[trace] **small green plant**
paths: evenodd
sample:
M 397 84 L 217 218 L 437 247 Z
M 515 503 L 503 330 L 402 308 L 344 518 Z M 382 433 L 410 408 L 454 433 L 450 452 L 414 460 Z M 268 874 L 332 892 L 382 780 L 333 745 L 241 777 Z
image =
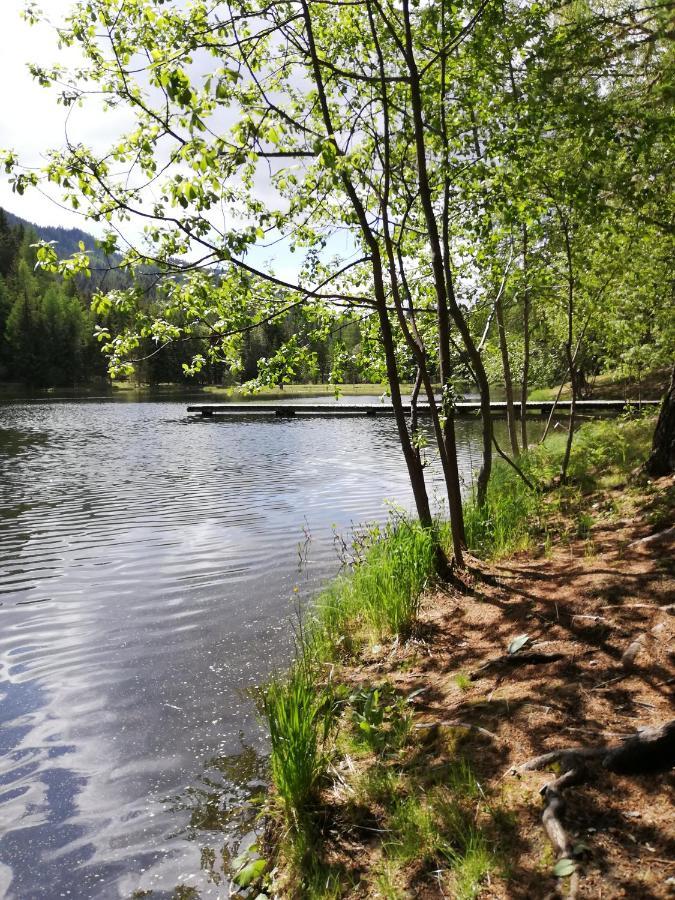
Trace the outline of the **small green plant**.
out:
M 488 875 L 495 868 L 495 861 L 482 835 L 475 830 L 463 852 L 455 855 L 451 860 L 451 867 L 449 879 L 452 889 L 452 895 L 455 900 L 472 900 L 479 895 L 483 883 Z
M 379 872 L 375 875 L 374 883 L 377 890 L 377 896 L 385 900 L 406 900 L 410 895 L 399 887 L 397 883 L 397 878 L 400 877 L 400 869 L 393 861 L 386 861 L 382 863 Z
M 439 858 L 446 846 L 444 838 L 437 828 L 433 811 L 423 796 L 409 796 L 395 801 L 393 810 L 388 821 L 389 835 L 383 845 L 388 857 L 399 860 L 404 863 L 416 860 L 428 862 Z
M 409 632 L 419 613 L 421 595 L 429 579 L 435 571 L 436 559 L 436 549 L 434 537 L 428 530 L 404 518 L 398 518 L 389 522 L 384 528 L 371 531 L 363 561 L 354 568 L 350 583 L 354 603 L 358 605 L 369 626 L 379 635 L 404 635 Z
M 373 751 L 379 751 L 385 748 L 392 750 L 401 746 L 409 733 L 410 725 L 410 716 L 404 699 L 398 696 L 388 684 L 378 687 L 364 688 L 353 694 L 349 699 L 352 712 L 352 720 L 357 730 L 357 734 Z
M 466 692 L 472 687 L 472 683 L 469 676 L 465 673 L 460 672 L 456 675 L 454 679 L 457 686 L 462 692 Z
M 378 804 L 388 807 L 392 805 L 397 798 L 402 796 L 406 785 L 405 778 L 397 771 L 376 761 L 375 764 L 367 768 L 359 777 L 355 784 L 356 794 L 356 799 L 359 803 Z

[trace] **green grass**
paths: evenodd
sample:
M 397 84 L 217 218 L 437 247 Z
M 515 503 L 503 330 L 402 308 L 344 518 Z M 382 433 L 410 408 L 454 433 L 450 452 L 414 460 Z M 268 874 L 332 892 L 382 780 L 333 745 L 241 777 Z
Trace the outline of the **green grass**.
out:
M 613 371 L 601 374 L 591 380 L 592 398 L 617 399 L 627 396 L 632 398 L 653 399 L 661 399 L 669 381 L 670 369 L 664 368 L 642 373 L 640 380 L 629 378 L 625 372 Z M 549 387 L 534 388 L 528 395 L 528 400 L 536 401 L 553 400 L 557 397 L 560 385 Z M 571 396 L 570 383 L 566 380 L 560 399 L 569 400 Z
M 329 761 L 328 740 L 337 716 L 338 696 L 332 685 L 325 682 L 325 661 L 353 651 L 357 640 L 376 639 L 407 634 L 417 618 L 422 592 L 436 569 L 435 535 L 406 519 L 397 516 L 384 526 L 372 528 L 358 536 L 358 559 L 349 574 L 335 581 L 323 592 L 298 632 L 297 659 L 286 676 L 273 678 L 262 691 L 262 709 L 268 724 L 271 746 L 270 766 L 272 779 L 288 820 L 300 830 L 306 827 L 303 817 L 315 797 Z M 372 749 L 403 740 L 407 726 L 407 715 L 399 699 L 386 687 L 373 686 L 349 698 L 355 734 Z
M 531 391 L 528 395 L 528 401 L 550 401 L 555 399 L 558 393 L 559 386 L 554 387 L 549 387 L 537 388 Z M 560 399 L 565 400 L 569 399 L 569 390 L 564 388 L 560 398 Z
M 384 842 L 385 857 L 400 864 L 421 863 L 442 873 L 453 897 L 470 899 L 476 896 L 487 874 L 499 865 L 498 856 L 481 827 L 477 824 L 476 813 L 482 796 L 482 792 L 469 763 L 460 758 L 455 760 L 445 769 L 443 781 L 426 791 L 421 783 L 409 781 L 406 795 L 400 796 L 400 790 L 390 798 L 387 814 L 387 836 Z
M 155 385 L 139 384 L 134 381 L 118 381 L 112 381 L 112 387 L 115 392 L 135 392 L 146 393 L 150 392 L 200 394 L 210 397 L 234 400 L 264 400 L 291 399 L 305 397 L 335 397 L 336 389 L 343 396 L 382 395 L 389 392 L 388 386 L 380 383 L 354 383 L 337 385 L 331 384 L 288 384 L 283 389 L 272 387 L 251 393 L 237 386 L 201 385 L 195 382 L 167 383 Z M 403 394 L 409 394 L 414 386 L 409 383 L 402 383 L 398 386 Z M 441 389 L 438 384 L 435 389 Z
M 270 764 L 272 778 L 279 796 L 285 805 L 286 813 L 291 820 L 297 822 L 314 798 L 321 779 L 325 772 L 329 757 L 327 748 L 328 738 L 335 719 L 335 704 L 331 686 L 321 687 L 317 684 L 316 674 L 304 658 L 299 658 L 286 677 L 273 679 L 267 686 L 263 694 L 263 710 L 268 723 L 271 747 Z
M 454 679 L 457 686 L 462 692 L 466 692 L 472 687 L 472 683 L 469 676 L 465 673 L 461 672 L 456 675 Z
M 253 393 L 234 387 L 225 388 L 214 386 L 208 386 L 203 389 L 204 393 L 230 399 L 247 400 L 284 399 L 288 400 L 305 397 L 325 397 L 334 398 L 337 390 L 340 395 L 348 396 L 375 395 L 379 396 L 388 392 L 388 388 L 381 384 L 346 384 L 342 385 L 324 384 L 288 384 L 283 389 L 270 387 Z M 411 390 L 413 386 L 401 384 L 400 388 L 404 392 Z
M 349 573 L 337 579 L 317 598 L 312 613 L 305 622 L 303 640 L 313 655 L 322 661 L 352 654 L 365 641 L 408 635 L 418 617 L 422 594 L 436 570 L 436 540 L 445 540 L 445 530 L 436 535 L 413 521 L 397 516 L 383 526 L 372 527 L 358 536 L 357 559 Z
M 580 537 L 588 536 L 593 519 L 579 508 L 582 495 L 598 488 L 612 487 L 624 481 L 626 477 L 648 454 L 655 421 L 655 413 L 650 411 L 644 415 L 597 420 L 583 424 L 575 436 L 568 470 L 569 484 L 554 491 L 544 490 L 559 472 L 564 451 L 565 435 L 561 433 L 551 435 L 543 446 L 534 447 L 520 457 L 519 464 L 527 476 L 540 490 L 532 491 L 511 467 L 500 460 L 495 462 L 485 504 L 481 508 L 472 500 L 465 505 L 465 526 L 469 550 L 484 558 L 495 558 L 530 547 L 534 539 L 547 543 L 550 539 L 550 533 L 561 513 L 574 513 L 577 517 L 575 532 Z

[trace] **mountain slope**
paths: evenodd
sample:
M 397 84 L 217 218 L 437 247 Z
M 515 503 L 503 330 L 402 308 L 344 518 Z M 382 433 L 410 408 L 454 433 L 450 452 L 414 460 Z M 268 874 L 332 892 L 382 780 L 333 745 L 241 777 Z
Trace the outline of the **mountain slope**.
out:
M 15 226 L 22 226 L 35 232 L 38 238 L 47 241 L 55 241 L 58 254 L 62 257 L 69 256 L 75 252 L 79 251 L 79 242 L 82 241 L 88 251 L 96 252 L 96 238 L 86 231 L 76 228 L 66 228 L 36 224 L 20 217 L 4 209 L 8 224 Z

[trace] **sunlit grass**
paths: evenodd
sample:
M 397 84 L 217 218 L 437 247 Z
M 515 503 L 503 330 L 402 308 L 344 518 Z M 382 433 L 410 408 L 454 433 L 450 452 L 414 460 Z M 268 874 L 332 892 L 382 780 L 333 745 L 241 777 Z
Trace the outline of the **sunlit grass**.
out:
M 330 687 L 320 687 L 310 666 L 302 658 L 294 664 L 286 676 L 272 679 L 263 693 L 263 709 L 268 723 L 271 747 L 270 764 L 272 778 L 279 796 L 286 806 L 286 811 L 293 820 L 297 821 L 315 795 L 317 787 L 327 765 L 327 741 L 335 716 L 333 697 Z
M 552 521 L 560 512 L 573 511 L 578 507 L 583 493 L 620 483 L 648 455 L 654 424 L 654 411 L 644 415 L 597 420 L 584 424 L 575 435 L 568 471 L 569 484 L 555 491 L 545 490 L 560 471 L 566 436 L 560 433 L 551 435 L 543 445 L 532 448 L 518 459 L 518 465 L 539 490 L 531 490 L 511 467 L 499 460 L 494 465 L 485 504 L 480 508 L 473 499 L 465 505 L 465 529 L 470 550 L 485 558 L 498 557 L 530 547 L 534 538 L 546 545 Z M 591 531 L 592 519 L 580 511 L 576 531 L 583 538 Z
M 271 747 L 270 766 L 273 783 L 291 821 L 297 824 L 315 795 L 328 762 L 327 741 L 336 718 L 336 700 L 331 684 L 325 682 L 324 662 L 338 655 L 351 652 L 358 635 L 378 638 L 399 636 L 409 632 L 417 618 L 422 593 L 435 568 L 435 538 L 429 531 L 406 519 L 398 517 L 384 526 L 371 529 L 359 537 L 358 558 L 351 572 L 334 582 L 318 599 L 312 611 L 302 623 L 298 633 L 297 660 L 286 676 L 273 678 L 262 691 L 262 708 L 269 727 Z M 387 691 L 373 688 L 361 698 L 354 698 L 355 734 L 371 748 L 403 738 L 407 720 L 397 698 Z
M 315 656 L 323 660 L 348 655 L 367 639 L 377 640 L 389 637 L 406 636 L 412 628 L 419 614 L 423 592 L 436 571 L 437 555 L 436 535 L 413 521 L 397 516 L 383 526 L 376 526 L 358 535 L 358 559 L 349 572 L 336 579 L 317 599 L 304 625 L 304 642 Z

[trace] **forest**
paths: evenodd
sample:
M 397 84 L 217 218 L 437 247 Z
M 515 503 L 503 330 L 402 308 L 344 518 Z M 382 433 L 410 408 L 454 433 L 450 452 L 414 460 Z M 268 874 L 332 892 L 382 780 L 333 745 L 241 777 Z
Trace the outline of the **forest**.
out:
M 0 383 L 31 388 L 103 386 L 109 381 L 106 362 L 95 336 L 95 325 L 123 325 L 123 315 L 96 316 L 91 309 L 92 296 L 130 287 L 133 279 L 120 264 L 120 255 L 105 256 L 97 250 L 97 242 L 89 233 L 80 230 L 36 226 L 0 209 Z M 271 321 L 248 333 L 241 348 L 241 370 L 236 380 L 223 363 L 212 362 L 196 377 L 185 374 L 184 368 L 196 353 L 208 353 L 208 333 L 198 336 L 176 348 L 169 347 L 161 354 L 153 354 L 154 346 L 149 338 L 144 343 L 145 348 L 128 379 L 137 387 L 164 384 L 200 386 L 206 384 L 231 386 L 243 382 L 254 382 L 258 375 L 258 360 L 273 356 L 300 326 L 292 311 L 281 320 Z M 296 370 L 284 383 L 325 383 L 336 377 L 353 384 L 364 380 L 354 349 L 360 340 L 358 322 L 345 321 L 333 337 L 313 340 L 307 365 Z M 68 279 L 36 266 L 38 241 L 52 242 L 61 256 L 82 252 L 80 242 L 85 248 L 91 265 L 87 273 Z M 135 275 L 152 303 L 157 270 L 150 267 Z

